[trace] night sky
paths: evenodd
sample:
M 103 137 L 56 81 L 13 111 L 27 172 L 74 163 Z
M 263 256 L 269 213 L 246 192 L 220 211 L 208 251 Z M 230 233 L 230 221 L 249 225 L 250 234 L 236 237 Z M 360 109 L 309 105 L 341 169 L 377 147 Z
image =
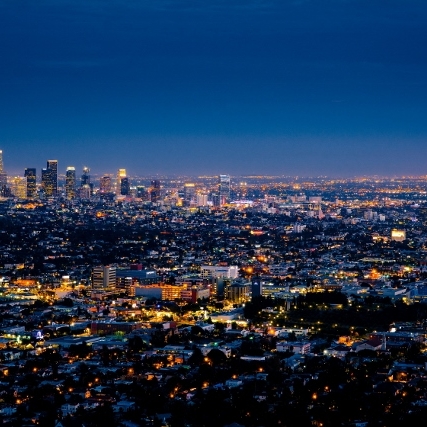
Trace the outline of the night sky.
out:
M 263 174 L 308 176 L 427 175 L 427 1 L 420 0 L 115 0 L 0 0 L 0 147 L 4 153 L 5 170 L 22 174 L 25 167 L 45 167 L 46 159 L 58 159 L 61 173 L 68 166 L 89 166 L 95 173 L 114 172 L 120 167 L 127 168 L 130 174 Z

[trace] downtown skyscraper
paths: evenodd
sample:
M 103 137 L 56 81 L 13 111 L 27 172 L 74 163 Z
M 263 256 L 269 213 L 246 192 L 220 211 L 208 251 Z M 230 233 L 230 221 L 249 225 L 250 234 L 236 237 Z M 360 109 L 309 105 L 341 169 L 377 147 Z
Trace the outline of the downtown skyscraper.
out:
M 231 185 L 231 180 L 229 175 L 219 175 L 219 193 L 220 205 L 226 204 L 230 201 Z
M 120 168 L 122 169 L 118 169 L 116 179 L 116 195 L 118 196 L 122 195 L 122 180 L 127 178 L 126 169 Z
M 6 192 L 7 184 L 7 174 L 4 170 L 3 157 L 3 152 L 4 151 L 0 150 L 0 192 L 2 195 Z
M 160 180 L 152 180 L 151 183 L 151 190 L 150 192 L 151 202 L 156 203 L 157 203 L 160 201 L 161 197 L 161 185 Z
M 81 176 L 80 185 L 80 189 L 81 197 L 86 199 L 90 198 L 93 194 L 94 189 L 94 185 L 91 181 L 90 170 L 90 168 L 86 166 L 83 168 L 83 172 Z
M 31 199 L 35 198 L 37 194 L 36 173 L 36 168 L 26 168 L 24 174 L 24 175 L 26 179 L 26 190 L 27 198 Z
M 47 168 L 42 169 L 42 190 L 44 191 L 45 197 L 56 197 L 58 192 L 58 160 L 47 160 Z
M 110 176 L 109 175 L 105 175 L 101 177 L 100 182 L 100 192 L 101 194 L 105 194 L 112 193 L 112 188 L 113 190 L 112 184 L 112 180 Z
M 69 201 L 70 200 L 74 199 L 76 196 L 76 174 L 75 167 L 67 167 L 66 174 L 65 188 L 66 192 L 66 197 Z

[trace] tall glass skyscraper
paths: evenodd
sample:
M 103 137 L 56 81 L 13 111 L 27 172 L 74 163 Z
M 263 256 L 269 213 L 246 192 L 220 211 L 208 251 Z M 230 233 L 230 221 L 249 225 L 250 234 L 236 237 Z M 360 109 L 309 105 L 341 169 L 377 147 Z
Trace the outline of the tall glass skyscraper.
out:
M 81 193 L 87 194 L 88 193 L 90 198 L 93 194 L 93 183 L 91 182 L 90 169 L 90 168 L 85 166 L 83 169 L 83 172 L 81 176 L 80 185 Z
M 65 191 L 66 189 L 66 198 L 69 200 L 74 199 L 76 196 L 76 175 L 75 168 L 73 167 L 67 167 L 66 174 Z
M 190 206 L 192 202 L 195 202 L 196 192 L 196 187 L 194 183 L 185 183 L 184 186 L 184 205 L 186 206 Z
M 1 149 L 0 152 L 0 190 L 2 194 L 3 194 L 6 189 L 7 185 L 7 174 L 4 170 L 3 157 L 3 153 Z
M 229 175 L 219 175 L 219 190 L 220 204 L 222 205 L 228 203 L 230 200 L 231 184 L 231 180 Z
M 24 174 L 24 175 L 26 179 L 26 190 L 27 198 L 28 198 L 32 199 L 36 197 L 37 190 L 36 183 L 36 168 L 26 168 Z
M 121 187 L 122 179 L 127 178 L 126 169 L 118 169 L 116 181 L 116 195 L 121 195 Z
M 15 197 L 19 198 L 20 199 L 25 199 L 27 198 L 26 193 L 27 195 L 26 186 L 26 180 L 24 177 L 16 176 L 11 181 L 11 194 Z
M 121 195 L 125 195 L 125 196 L 130 194 L 130 185 L 129 178 L 127 177 L 123 177 L 122 179 L 121 177 L 120 189 L 121 187 L 120 193 Z
M 151 198 L 151 202 L 156 203 L 160 201 L 161 199 L 161 185 L 160 180 L 154 180 L 152 181 L 151 182 L 151 189 L 150 194 Z
M 83 172 L 81 176 L 80 183 L 80 188 L 79 190 L 80 198 L 85 199 L 90 199 L 90 198 L 93 194 L 93 183 L 91 183 L 90 170 L 86 165 L 83 169 Z
M 90 170 L 88 167 L 84 167 L 83 170 L 83 172 L 81 176 L 81 186 L 88 185 L 90 185 Z
M 42 188 L 44 192 L 46 197 L 56 197 L 58 190 L 58 173 L 57 175 L 58 167 L 58 160 L 47 160 L 47 169 L 42 169 Z
M 112 191 L 112 180 L 110 176 L 106 175 L 104 175 L 100 180 L 100 191 L 102 194 L 111 193 Z

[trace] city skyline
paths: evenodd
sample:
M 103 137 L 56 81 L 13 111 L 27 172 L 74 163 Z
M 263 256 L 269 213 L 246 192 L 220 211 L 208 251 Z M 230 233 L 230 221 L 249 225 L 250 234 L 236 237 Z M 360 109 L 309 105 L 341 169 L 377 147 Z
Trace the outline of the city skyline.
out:
M 219 167 L 214 169 L 207 168 L 208 171 L 201 170 L 200 173 L 191 173 L 191 170 L 184 170 L 178 173 L 169 173 L 165 170 L 157 172 L 145 172 L 142 170 L 133 170 L 129 173 L 125 172 L 129 169 L 118 166 L 108 170 L 104 167 L 99 167 L 98 170 L 86 165 L 77 166 L 71 162 L 61 162 L 57 160 L 46 160 L 42 161 L 42 165 L 33 165 L 22 167 L 4 165 L 4 150 L 0 150 L 1 163 L 3 166 L 0 173 L 8 179 L 15 177 L 26 177 L 27 171 L 32 171 L 36 178 L 36 182 L 43 184 L 43 172 L 50 169 L 42 166 L 48 162 L 56 162 L 58 168 L 57 173 L 57 178 L 66 181 L 68 171 L 73 170 L 75 174 L 81 174 L 79 180 L 83 180 L 84 175 L 89 172 L 92 177 L 99 181 L 106 177 L 113 179 L 118 180 L 119 175 L 125 173 L 121 178 L 143 178 L 149 180 L 154 177 L 161 177 L 161 179 L 172 179 L 176 178 L 185 179 L 213 178 L 223 176 L 227 176 L 230 178 L 272 178 L 277 179 L 281 178 L 286 179 L 350 179 L 376 178 L 380 179 L 407 178 L 423 178 L 427 177 L 427 168 L 424 172 L 418 173 L 395 173 L 391 171 L 387 174 L 374 173 L 346 174 L 311 174 L 261 173 L 252 172 L 244 173 L 229 173 L 229 171 Z M 222 174 L 227 171 L 227 175 Z M 76 186 L 78 180 L 76 176 Z
M 73 165 L 78 169 L 89 163 L 94 175 L 124 167 L 133 173 L 208 174 L 223 170 L 233 175 L 260 174 L 311 176 L 404 175 L 421 175 L 426 173 L 427 143 L 426 103 L 427 95 L 427 29 L 427 4 L 421 1 L 399 2 L 329 0 L 324 2 L 304 1 L 213 0 L 203 3 L 187 0 L 176 3 L 164 0 L 143 2 L 59 1 L 44 0 L 39 2 L 5 2 L 0 5 L 2 48 L 0 107 L 0 145 L 4 152 L 5 171 L 14 174 L 24 168 L 42 165 L 47 157 L 57 159 L 63 166 Z

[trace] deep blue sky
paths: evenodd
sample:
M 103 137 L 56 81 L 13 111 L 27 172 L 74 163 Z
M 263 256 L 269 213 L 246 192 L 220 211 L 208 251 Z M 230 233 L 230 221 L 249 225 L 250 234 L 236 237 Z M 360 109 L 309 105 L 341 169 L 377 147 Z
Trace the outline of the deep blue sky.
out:
M 131 174 L 168 173 L 199 174 L 203 173 L 313 175 L 345 176 L 368 174 L 390 175 L 427 174 L 427 0 L 196 0 L 0 0 L 0 145 L 7 170 L 16 173 L 27 167 L 44 167 L 47 158 L 59 159 L 61 173 L 68 166 L 90 166 L 95 173 L 112 172 L 125 166 Z

